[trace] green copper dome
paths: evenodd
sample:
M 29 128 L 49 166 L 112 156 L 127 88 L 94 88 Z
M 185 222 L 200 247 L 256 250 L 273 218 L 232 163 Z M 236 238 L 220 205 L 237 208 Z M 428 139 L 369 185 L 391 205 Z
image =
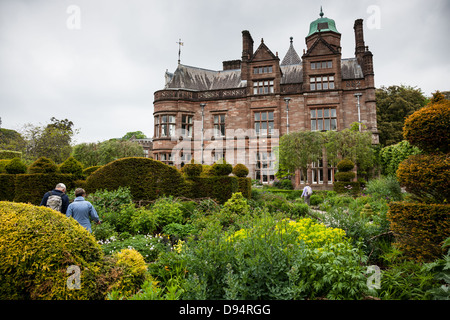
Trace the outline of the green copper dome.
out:
M 320 16 L 321 17 L 310 23 L 310 30 L 308 36 L 309 36 L 315 33 L 319 32 L 319 28 L 321 32 L 329 31 L 333 31 L 334 32 L 339 33 L 336 28 L 335 21 L 326 17 L 323 17 L 324 13 L 323 15 L 322 7 L 321 6 Z

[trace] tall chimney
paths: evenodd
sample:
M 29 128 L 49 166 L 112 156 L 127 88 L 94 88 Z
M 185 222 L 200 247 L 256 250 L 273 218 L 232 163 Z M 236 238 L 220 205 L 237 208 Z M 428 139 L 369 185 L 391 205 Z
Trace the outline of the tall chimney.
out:
M 363 29 L 363 19 L 357 19 L 354 24 L 355 40 L 355 55 L 358 60 L 358 64 L 362 65 L 362 55 L 363 55 L 365 51 L 365 47 Z
M 241 74 L 241 79 L 244 80 L 249 80 L 250 75 L 249 70 L 248 62 L 250 61 L 253 55 L 253 44 L 254 42 L 251 36 L 249 31 L 245 30 L 243 32 L 242 30 L 243 49 L 242 53 Z

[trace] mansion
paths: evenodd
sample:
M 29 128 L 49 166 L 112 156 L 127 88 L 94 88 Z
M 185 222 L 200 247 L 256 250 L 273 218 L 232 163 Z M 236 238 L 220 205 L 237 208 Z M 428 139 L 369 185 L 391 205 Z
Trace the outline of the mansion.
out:
M 292 36 L 289 49 L 282 59 L 271 51 L 262 39 L 257 48 L 249 31 L 242 31 L 242 59 L 223 62 L 223 70 L 215 71 L 179 64 L 174 73 L 166 72 L 165 88 L 154 93 L 154 120 L 153 159 L 181 167 L 192 159 L 200 163 L 211 164 L 223 158 L 230 164 L 244 163 L 249 169 L 249 177 L 268 184 L 274 180 L 276 158 L 274 148 L 278 145 L 280 137 L 286 133 L 303 130 L 342 130 L 350 127 L 352 122 L 361 122 L 366 130 L 371 131 L 374 144 L 378 143 L 373 62 L 373 56 L 364 42 L 362 18 L 354 22 L 355 48 L 355 57 L 341 58 L 341 37 L 334 20 L 325 17 L 321 10 L 319 18 L 311 22 L 305 40 L 306 46 L 301 57 L 294 48 Z M 329 166 L 325 154 L 322 160 L 313 164 L 306 177 L 297 172 L 295 180 L 295 187 L 300 188 L 308 181 L 317 189 L 330 189 L 334 180 L 335 168 Z

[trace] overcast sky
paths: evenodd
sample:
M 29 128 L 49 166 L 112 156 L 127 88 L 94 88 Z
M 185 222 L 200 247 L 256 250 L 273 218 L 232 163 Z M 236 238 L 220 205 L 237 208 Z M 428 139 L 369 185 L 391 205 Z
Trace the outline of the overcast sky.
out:
M 449 44 L 450 24 L 450 0 L 363 1 L 359 0 L 286 1 L 260 0 L 72 0 L 0 0 L 0 115 L 3 128 L 19 130 L 26 124 L 43 125 L 49 123 L 51 117 L 71 120 L 80 132 L 75 138 L 76 142 L 95 142 L 121 136 L 130 131 L 142 131 L 150 138 L 153 133 L 153 93 L 164 88 L 164 74 L 167 68 L 172 73 L 177 68 L 178 52 L 177 41 L 181 38 L 184 43 L 181 54 L 181 64 L 220 71 L 224 60 L 240 59 L 242 50 L 242 30 L 249 30 L 255 42 L 255 51 L 263 37 L 266 45 L 282 59 L 289 47 L 289 37 L 294 37 L 294 46 L 300 56 L 306 47 L 305 40 L 311 22 L 318 18 L 321 4 L 325 16 L 335 20 L 337 29 L 341 34 L 342 58 L 353 57 L 355 48 L 353 26 L 355 19 L 364 18 L 364 41 L 374 55 L 375 83 L 377 87 L 402 84 L 420 88 L 429 97 L 435 90 L 450 91 L 448 79 L 450 73 Z

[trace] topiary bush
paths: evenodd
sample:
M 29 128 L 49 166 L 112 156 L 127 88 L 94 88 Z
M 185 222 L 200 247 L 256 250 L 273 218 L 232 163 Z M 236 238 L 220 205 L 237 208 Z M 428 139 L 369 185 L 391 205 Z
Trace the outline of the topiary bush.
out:
M 212 174 L 215 176 L 227 176 L 231 173 L 232 173 L 233 168 L 232 165 L 223 161 L 223 163 L 219 163 L 217 162 L 212 165 Z
M 339 171 L 335 175 L 336 181 L 333 185 L 333 190 L 338 193 L 349 193 L 355 196 L 359 194 L 360 190 L 360 183 L 351 181 L 355 178 L 355 173 L 351 171 L 354 167 L 354 163 L 348 159 L 343 159 L 336 165 Z
M 48 208 L 9 202 L 0 202 L 0 299 L 4 300 L 31 299 L 39 300 L 56 299 L 103 299 L 106 292 L 101 292 L 100 288 L 104 287 L 101 283 L 103 268 L 103 253 L 95 238 L 74 219 L 70 219 Z M 80 267 L 81 290 L 69 290 L 67 286 L 69 275 L 66 271 L 70 265 Z
M 420 155 L 414 155 L 400 163 L 397 173 L 398 179 L 401 185 L 405 186 L 407 191 L 411 193 L 418 199 L 424 202 L 442 203 L 450 201 L 450 154 L 431 154 L 429 155 L 424 154 Z
M 426 106 L 410 115 L 405 121 L 403 129 L 403 136 L 411 144 L 423 150 L 423 151 L 433 153 L 433 152 L 450 153 L 450 101 L 443 99 L 435 102 L 431 102 Z
M 22 161 L 20 158 L 15 158 L 11 160 L 5 165 L 5 169 L 6 173 L 11 174 L 23 174 L 27 172 L 27 167 Z
M 88 176 L 92 174 L 94 172 L 102 166 L 90 166 L 92 167 L 88 167 L 84 169 L 82 173 L 84 174 L 82 175 Z
M 137 157 L 118 159 L 100 168 L 89 176 L 86 181 L 86 192 L 94 192 L 101 189 L 114 190 L 120 187 L 128 187 L 134 200 L 155 200 L 161 196 L 167 196 L 171 195 L 175 196 L 182 195 L 185 191 L 185 185 L 184 180 L 180 172 L 174 167 L 149 158 Z
M 56 172 L 58 168 L 54 161 L 48 158 L 44 157 L 41 157 L 38 159 L 29 166 L 28 171 L 28 172 L 32 174 L 39 173 L 54 173 Z
M 59 166 L 59 170 L 61 173 L 72 174 L 78 177 L 81 177 L 83 173 L 83 165 L 77 160 L 73 157 L 69 157 Z
M 243 164 L 238 163 L 233 167 L 232 172 L 235 176 L 240 177 L 247 177 L 248 173 L 249 173 L 249 169 Z
M 193 161 L 190 163 L 185 165 L 181 168 L 181 172 L 187 177 L 195 177 L 200 176 L 203 170 L 203 166 L 200 164 L 194 163 Z
M 338 168 L 339 172 L 346 172 L 350 171 L 354 168 L 354 164 L 351 160 L 347 159 L 342 159 L 344 160 L 339 161 L 337 165 L 337 170 Z
M 13 201 L 15 196 L 15 175 L 5 174 L 0 174 L 0 201 Z
M 355 178 L 356 174 L 354 172 L 350 171 L 346 172 L 337 172 L 335 175 L 336 180 L 339 181 L 343 181 L 347 182 L 351 181 Z

